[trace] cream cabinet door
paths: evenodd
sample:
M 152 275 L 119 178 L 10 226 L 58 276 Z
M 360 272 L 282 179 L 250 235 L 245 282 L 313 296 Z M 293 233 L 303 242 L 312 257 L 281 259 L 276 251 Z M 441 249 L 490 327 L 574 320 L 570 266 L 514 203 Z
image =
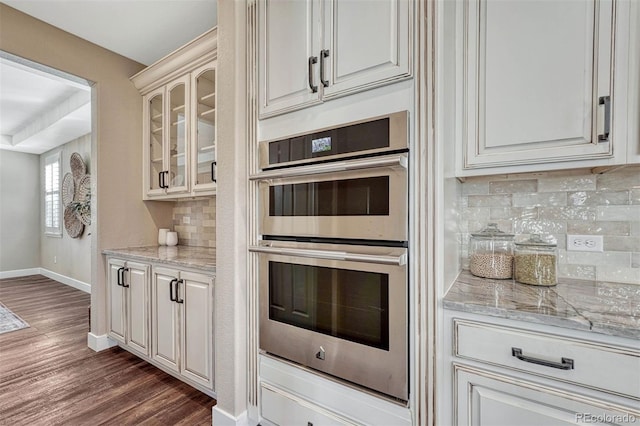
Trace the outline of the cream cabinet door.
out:
M 165 190 L 163 182 L 165 178 L 163 174 L 166 169 L 165 150 L 165 93 L 164 86 L 147 94 L 143 98 L 143 138 L 144 142 L 143 151 L 144 162 L 143 189 L 143 198 L 146 199 L 165 195 Z
M 462 38 L 463 68 L 457 87 L 463 94 L 463 130 L 462 169 L 469 169 L 511 165 L 608 158 L 613 156 L 613 119 L 614 105 L 624 105 L 626 100 L 615 98 L 613 91 L 614 60 L 616 55 L 627 55 L 621 46 L 619 52 L 612 49 L 616 42 L 616 1 L 610 0 L 504 1 L 486 0 L 464 0 L 461 11 L 462 30 L 457 33 Z
M 193 94 L 191 104 L 191 179 L 192 191 L 199 195 L 204 192 L 215 193 L 216 185 L 216 131 L 217 127 L 216 116 L 216 91 L 217 69 L 215 64 L 207 64 L 191 72 L 191 89 Z
M 152 348 L 151 355 L 152 359 L 176 372 L 179 372 L 179 304 L 176 302 L 175 293 L 177 281 L 179 277 L 179 271 L 160 267 L 154 267 L 152 275 Z
M 324 5 L 323 50 L 319 52 L 320 74 L 320 84 L 323 88 L 323 98 L 328 99 L 332 97 L 363 90 L 406 77 L 411 75 L 411 16 L 410 9 L 414 4 L 408 0 L 384 0 L 370 1 L 365 4 L 360 0 L 323 0 Z
M 122 343 L 126 343 L 126 317 L 125 313 L 126 307 L 125 290 L 120 284 L 122 279 L 122 275 L 126 262 L 119 259 L 108 259 L 108 275 L 107 279 L 108 285 L 109 325 L 109 337 L 110 337 Z
M 319 64 L 321 20 L 321 0 L 263 0 L 258 3 L 258 21 L 259 103 L 260 117 L 293 110 L 320 102 L 319 73 Z
M 542 385 L 528 382 L 480 370 L 455 365 L 455 388 L 456 426 L 468 426 L 537 426 L 541 425 L 550 426 L 572 425 L 590 423 L 605 424 L 632 424 L 640 415 L 636 408 L 626 407 Z
M 166 86 L 165 105 L 165 113 L 166 143 L 165 152 L 166 164 L 165 185 L 168 193 L 181 193 L 188 192 L 189 188 L 190 171 L 189 156 L 190 107 L 189 103 L 190 97 L 190 76 L 186 75 L 173 81 Z
M 124 286 L 127 297 L 127 344 L 132 348 L 146 355 L 149 353 L 149 299 L 148 295 L 149 289 L 149 265 L 132 262 L 127 262 L 124 275 Z
M 177 294 L 178 302 L 181 306 L 181 322 L 182 326 L 181 345 L 181 373 L 186 377 L 209 388 L 213 388 L 213 334 L 212 330 L 213 310 L 213 280 L 211 276 L 182 271 L 180 277 Z

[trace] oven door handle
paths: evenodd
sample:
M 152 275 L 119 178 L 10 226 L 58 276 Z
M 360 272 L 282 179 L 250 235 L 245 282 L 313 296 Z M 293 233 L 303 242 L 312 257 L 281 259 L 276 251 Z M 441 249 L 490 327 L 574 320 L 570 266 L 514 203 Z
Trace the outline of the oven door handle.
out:
M 406 264 L 406 253 L 399 256 L 365 254 L 326 250 L 317 250 L 290 248 L 258 246 L 250 246 L 248 251 L 260 253 L 301 257 L 358 262 L 403 266 Z
M 261 172 L 250 176 L 249 180 L 260 180 L 275 179 L 307 175 L 329 173 L 383 167 L 390 167 L 399 166 L 406 169 L 408 166 L 408 159 L 406 154 L 395 154 L 393 155 L 352 160 L 310 165 L 273 170 Z

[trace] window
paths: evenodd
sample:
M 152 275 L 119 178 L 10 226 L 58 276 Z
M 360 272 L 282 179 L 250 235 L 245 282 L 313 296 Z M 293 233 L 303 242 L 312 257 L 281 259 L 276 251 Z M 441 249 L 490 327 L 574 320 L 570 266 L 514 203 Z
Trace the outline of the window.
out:
M 45 222 L 45 234 L 50 235 L 61 236 L 61 215 L 60 184 L 61 164 L 60 151 L 45 158 L 45 183 L 44 200 Z

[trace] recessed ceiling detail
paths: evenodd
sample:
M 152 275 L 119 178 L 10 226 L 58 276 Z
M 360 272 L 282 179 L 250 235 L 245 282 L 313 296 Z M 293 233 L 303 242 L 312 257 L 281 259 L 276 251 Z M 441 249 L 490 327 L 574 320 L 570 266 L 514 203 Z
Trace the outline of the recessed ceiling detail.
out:
M 0 149 L 5 149 L 36 154 L 40 154 L 91 132 L 91 95 L 90 86 L 68 80 L 58 75 L 42 71 L 4 58 L 0 58 Z

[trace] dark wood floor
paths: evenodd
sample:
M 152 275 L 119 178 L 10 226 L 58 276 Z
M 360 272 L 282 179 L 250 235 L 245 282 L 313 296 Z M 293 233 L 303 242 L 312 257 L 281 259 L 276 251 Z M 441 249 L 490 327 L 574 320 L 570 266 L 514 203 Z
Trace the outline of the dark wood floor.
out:
M 0 425 L 195 425 L 211 425 L 211 410 L 216 401 L 122 349 L 114 348 L 97 353 L 87 348 L 89 295 L 39 275 L 0 280 L 0 301 L 30 324 L 30 328 L 0 334 Z

